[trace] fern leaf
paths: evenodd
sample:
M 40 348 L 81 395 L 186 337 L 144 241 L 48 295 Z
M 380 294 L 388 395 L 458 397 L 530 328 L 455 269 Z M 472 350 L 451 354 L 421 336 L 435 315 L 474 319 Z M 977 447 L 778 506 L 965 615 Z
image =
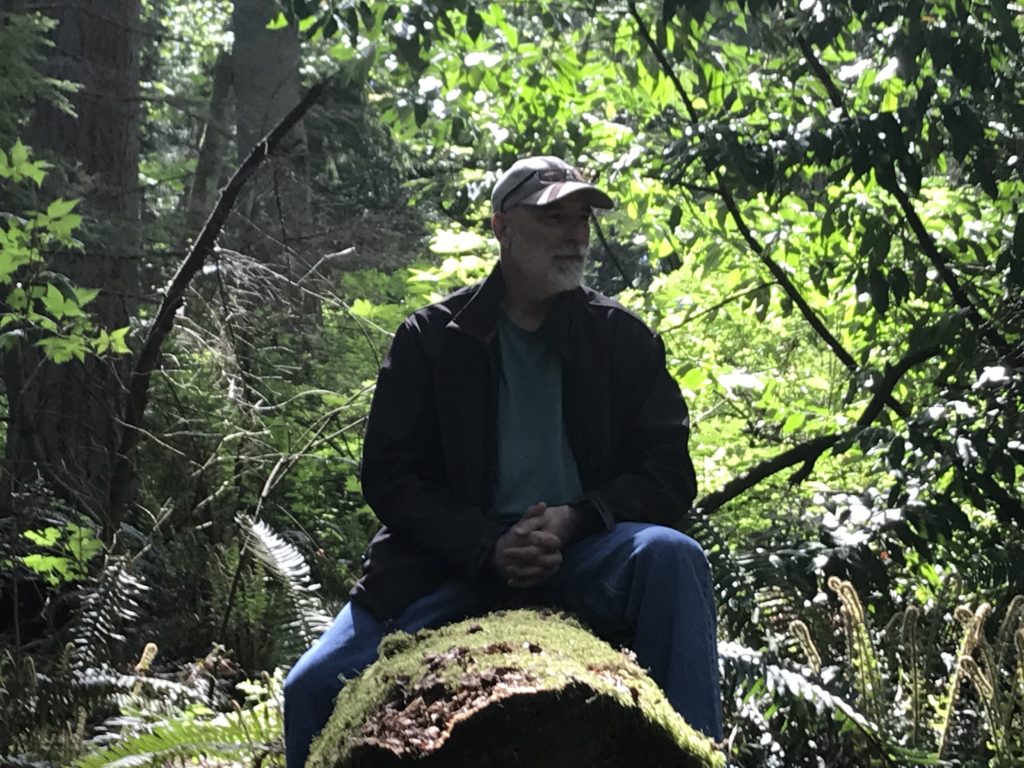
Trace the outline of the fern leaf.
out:
M 311 583 L 309 566 L 299 551 L 279 535 L 265 522 L 242 515 L 238 518 L 239 525 L 248 533 L 247 544 L 257 556 L 267 570 L 284 589 L 295 618 L 289 627 L 303 647 L 309 647 L 330 625 L 333 619 L 324 609 L 317 592 L 319 585 Z
M 253 759 L 280 754 L 282 726 L 278 703 L 274 700 L 260 703 L 252 708 L 210 718 L 197 716 L 190 712 L 154 725 L 146 731 L 98 748 L 76 761 L 75 768 L 138 768 L 142 766 L 163 766 L 175 758 L 190 759 L 202 756 L 214 756 L 227 759 Z

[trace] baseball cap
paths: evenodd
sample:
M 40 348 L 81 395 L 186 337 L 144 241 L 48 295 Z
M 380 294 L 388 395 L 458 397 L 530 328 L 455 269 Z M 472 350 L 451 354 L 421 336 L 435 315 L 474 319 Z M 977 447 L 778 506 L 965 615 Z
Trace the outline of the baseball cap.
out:
M 518 160 L 500 177 L 493 189 L 491 197 L 494 212 L 503 212 L 521 204 L 541 206 L 552 203 L 569 195 L 579 194 L 593 207 L 607 209 L 615 207 L 613 201 L 606 193 L 584 180 L 580 172 L 559 158 L 551 156 L 536 156 Z

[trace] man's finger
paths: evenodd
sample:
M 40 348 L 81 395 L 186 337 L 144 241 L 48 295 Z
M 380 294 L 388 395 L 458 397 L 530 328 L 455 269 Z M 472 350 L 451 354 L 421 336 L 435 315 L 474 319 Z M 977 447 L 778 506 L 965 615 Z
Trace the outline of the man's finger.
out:
M 539 502 L 530 506 L 522 517 L 514 525 L 512 529 L 516 534 L 525 536 L 532 531 L 541 528 L 545 522 L 544 515 L 548 506 L 543 502 Z
M 508 569 L 539 568 L 543 569 L 554 570 L 558 568 L 563 560 L 560 552 L 535 552 L 528 556 L 513 558 L 509 558 L 507 566 Z
M 562 541 L 557 535 L 545 530 L 537 530 L 531 532 L 528 537 L 529 544 L 549 551 L 561 549 Z
M 532 545 L 517 547 L 511 547 L 505 550 L 504 556 L 508 561 L 520 564 L 537 560 L 550 561 L 561 561 L 561 552 L 556 548 L 541 547 Z

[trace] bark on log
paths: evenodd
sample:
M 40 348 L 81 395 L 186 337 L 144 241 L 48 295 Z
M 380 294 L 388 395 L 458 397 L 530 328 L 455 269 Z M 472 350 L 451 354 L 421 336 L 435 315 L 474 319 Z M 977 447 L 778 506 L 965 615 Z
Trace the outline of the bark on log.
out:
M 380 645 L 381 658 L 340 692 L 332 718 L 314 744 L 306 768 L 378 768 L 413 765 L 435 768 L 573 768 L 634 765 L 709 768 L 725 764 L 711 741 L 690 727 L 672 708 L 660 690 L 628 654 L 601 641 L 566 616 L 544 611 L 500 611 L 436 630 L 389 635 Z

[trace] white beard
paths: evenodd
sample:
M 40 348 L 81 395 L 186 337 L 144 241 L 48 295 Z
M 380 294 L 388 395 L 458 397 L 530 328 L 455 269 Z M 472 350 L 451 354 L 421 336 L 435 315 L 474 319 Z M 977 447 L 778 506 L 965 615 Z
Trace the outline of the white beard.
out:
M 564 259 L 553 262 L 547 278 L 547 287 L 552 295 L 572 290 L 583 284 L 585 259 L 575 260 Z

